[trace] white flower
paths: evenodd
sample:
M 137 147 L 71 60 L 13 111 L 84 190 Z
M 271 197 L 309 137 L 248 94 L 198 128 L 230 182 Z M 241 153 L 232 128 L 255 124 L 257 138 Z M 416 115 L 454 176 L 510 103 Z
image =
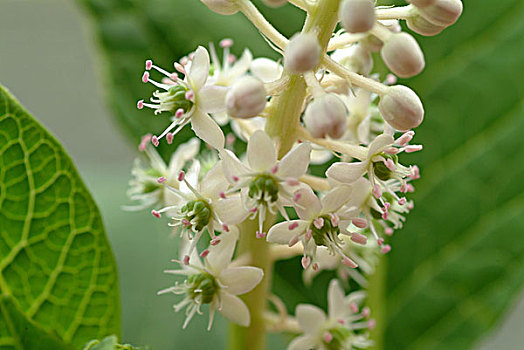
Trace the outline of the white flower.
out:
M 213 246 L 199 254 L 204 257 L 204 264 L 194 250 L 192 254 L 191 265 L 181 264 L 181 270 L 166 270 L 165 273 L 188 276 L 183 284 L 176 283 L 175 286 L 159 291 L 158 294 L 172 293 L 185 295 L 184 299 L 173 307 L 177 312 L 186 306 L 186 319 L 183 326 L 185 328 L 195 313 L 201 314 L 201 306 L 206 304 L 210 305 L 210 314 L 208 331 L 212 325 L 215 311 L 218 311 L 231 322 L 246 327 L 250 324 L 250 315 L 247 306 L 237 295 L 245 294 L 259 284 L 263 277 L 263 269 L 249 266 L 233 267 L 231 263 L 238 236 L 238 231 L 235 227 L 230 232 L 221 234 L 222 243 L 217 246 Z M 186 256 L 189 251 L 183 251 L 181 255 Z
M 256 236 L 261 237 L 265 236 L 262 226 L 268 209 L 273 214 L 278 209 L 283 216 L 287 217 L 283 205 L 292 205 L 292 189 L 300 185 L 298 178 L 306 173 L 309 164 L 311 147 L 308 143 L 303 143 L 294 148 L 279 161 L 275 147 L 272 140 L 265 132 L 258 130 L 252 134 L 247 147 L 247 158 L 249 166 L 244 165 L 230 150 L 220 150 L 220 156 L 223 160 L 224 171 L 226 178 L 233 186 L 231 191 L 242 190 L 246 208 L 254 215 L 259 215 L 259 230 Z
M 292 246 L 300 240 L 304 247 L 304 255 L 302 259 L 302 264 L 305 270 L 313 263 L 313 269 L 318 270 L 319 264 L 316 254 L 317 248 L 323 246 L 327 248 L 330 254 L 335 255 L 348 267 L 356 268 L 358 265 L 345 254 L 342 248 L 344 243 L 339 236 L 343 234 L 352 235 L 345 229 L 349 226 L 352 213 L 346 211 L 342 207 L 350 198 L 352 187 L 345 185 L 340 185 L 328 192 L 320 201 L 310 188 L 302 188 L 295 193 L 296 210 L 300 219 L 276 224 L 269 230 L 267 240 L 270 242 Z
M 244 208 L 241 199 L 238 195 L 225 198 L 224 193 L 230 185 L 225 180 L 220 161 L 203 176 L 199 182 L 200 162 L 195 160 L 187 174 L 181 172 L 178 179 L 180 183 L 179 188 L 166 186 L 177 198 L 177 202 L 170 206 L 157 211 L 153 209 L 152 214 L 157 217 L 161 217 L 161 213 L 168 211 L 173 213 L 172 218 L 174 223 L 169 226 L 182 227 L 181 234 L 187 233 L 188 240 L 193 240 L 188 253 L 192 253 L 206 228 L 212 239 L 211 244 L 217 244 L 221 241 L 215 234 L 215 230 L 229 231 L 229 225 L 234 225 L 243 221 L 248 214 Z
M 186 75 L 186 79 L 182 81 L 174 73 L 170 73 L 154 65 L 150 61 L 146 61 L 146 71 L 143 76 L 142 80 L 153 84 L 166 92 L 156 91 L 151 99 L 152 104 L 139 101 L 137 105 L 139 109 L 145 106 L 155 109 L 155 114 L 164 111 L 168 111 L 173 114 L 172 123 L 159 137 L 153 137 L 153 143 L 157 145 L 160 138 L 166 136 L 169 142 L 183 127 L 189 123 L 197 136 L 215 148 L 220 149 L 224 147 L 225 138 L 223 132 L 207 113 L 217 113 L 225 110 L 225 96 L 227 92 L 227 87 L 206 84 L 210 68 L 210 57 L 205 47 L 199 46 L 194 55 L 188 72 L 182 65 L 176 63 L 175 67 L 182 73 Z M 149 71 L 152 67 L 165 75 L 169 80 L 165 83 L 158 83 L 150 78 Z M 175 131 L 170 135 L 170 131 L 176 127 Z
M 300 327 L 304 334 L 294 339 L 288 346 L 287 350 L 328 350 L 332 349 L 343 350 L 351 350 L 354 346 L 360 348 L 365 348 L 372 344 L 368 339 L 367 334 L 356 334 L 355 330 L 359 329 L 370 328 L 373 322 L 355 322 L 369 317 L 369 309 L 364 309 L 359 313 L 358 303 L 360 303 L 365 295 L 359 291 L 345 298 L 344 292 L 336 280 L 332 280 L 330 284 L 328 292 L 328 312 L 327 316 L 323 310 L 315 306 L 307 304 L 301 304 L 296 307 L 296 317 Z
M 144 136 L 138 150 L 144 152 L 149 162 L 145 167 L 140 160 L 136 159 L 132 172 L 133 178 L 129 183 L 130 187 L 127 194 L 131 200 L 138 202 L 136 205 L 126 206 L 123 209 L 132 211 L 145 209 L 154 206 L 170 206 L 176 198 L 173 198 L 173 194 L 161 183 L 166 183 L 172 187 L 178 188 L 177 176 L 184 166 L 186 162 L 196 157 L 199 151 L 200 143 L 197 138 L 193 138 L 186 143 L 179 146 L 176 151 L 172 154 L 168 166 L 163 160 L 155 149 L 150 144 L 151 134 Z

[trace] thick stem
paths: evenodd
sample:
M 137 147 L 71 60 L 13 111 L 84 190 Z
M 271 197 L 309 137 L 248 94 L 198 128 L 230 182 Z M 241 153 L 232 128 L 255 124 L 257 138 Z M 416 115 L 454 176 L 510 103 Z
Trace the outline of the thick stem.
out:
M 266 132 L 275 139 L 279 147 L 279 158 L 287 153 L 298 139 L 297 129 L 300 124 L 300 118 L 304 105 L 307 94 L 307 87 L 303 77 L 299 75 L 295 75 L 285 71 L 282 76 L 289 78 L 289 82 L 280 95 L 276 96 L 272 102 L 272 108 L 266 124 Z M 324 0 L 316 6 L 312 8 L 307 19 L 303 29 L 304 32 L 312 32 L 316 34 L 320 45 L 322 49 L 322 56 L 325 54 L 328 43 L 338 21 L 338 12 L 339 0 Z
M 373 340 L 374 344 L 370 350 L 383 350 L 384 348 L 385 317 L 386 311 L 385 288 L 387 268 L 387 256 L 382 256 L 379 263 L 376 268 L 375 272 L 369 277 L 368 296 L 368 304 L 372 312 L 371 317 L 375 320 L 376 324 L 375 328 L 371 332 L 371 339 Z

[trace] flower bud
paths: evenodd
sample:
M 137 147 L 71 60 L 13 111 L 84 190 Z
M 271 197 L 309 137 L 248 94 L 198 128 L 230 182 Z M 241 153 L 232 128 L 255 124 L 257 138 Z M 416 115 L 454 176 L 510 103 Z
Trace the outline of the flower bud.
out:
M 373 67 L 373 60 L 370 51 L 362 45 L 353 45 L 349 47 L 350 48 L 337 50 L 330 56 L 335 60 L 341 64 L 348 68 L 354 72 L 367 76 L 371 71 Z
M 229 115 L 235 118 L 241 118 L 245 119 L 254 117 L 260 114 L 264 109 L 267 102 L 266 91 L 262 82 L 254 77 L 247 76 L 238 80 L 227 93 L 226 98 L 226 108 Z
M 432 23 L 439 26 L 449 26 L 455 23 L 458 19 L 462 13 L 463 9 L 463 3 L 459 0 L 438 0 L 435 4 L 425 7 L 419 9 L 420 14 L 427 20 Z
M 385 63 L 393 73 L 402 78 L 407 78 L 419 74 L 424 69 L 425 63 L 424 56 L 416 40 L 409 33 L 394 33 L 386 40 L 381 50 L 381 55 Z
M 285 50 L 284 57 L 284 65 L 285 69 L 295 74 L 303 73 L 311 70 L 319 64 L 321 49 L 316 36 L 311 33 L 298 33 L 291 38 Z
M 239 10 L 235 0 L 201 0 L 209 9 L 217 13 L 224 15 L 230 15 L 235 14 Z
M 415 92 L 406 86 L 397 85 L 389 88 L 387 93 L 381 97 L 379 104 L 379 109 L 385 121 L 394 128 L 400 131 L 406 131 L 416 127 L 423 121 L 424 113 L 423 105 Z
M 264 4 L 270 7 L 278 7 L 282 6 L 287 3 L 287 0 L 262 0 Z
M 375 15 L 374 0 L 344 0 L 340 7 L 339 13 L 339 17 L 342 27 L 351 33 L 362 33 L 371 30 L 375 23 L 376 17 Z
M 304 122 L 308 131 L 309 131 L 314 138 L 324 138 L 328 134 L 331 138 L 338 139 L 344 135 L 346 128 L 347 110 L 342 100 L 333 94 L 326 94 L 313 100 L 307 107 L 304 116 Z
M 410 0 L 409 2 L 415 6 L 419 8 L 429 6 L 434 4 L 437 0 Z
M 418 13 L 417 14 L 406 19 L 406 23 L 409 29 L 418 34 L 425 36 L 434 36 L 438 34 L 445 29 L 445 26 L 439 26 L 432 23 L 428 21 Z

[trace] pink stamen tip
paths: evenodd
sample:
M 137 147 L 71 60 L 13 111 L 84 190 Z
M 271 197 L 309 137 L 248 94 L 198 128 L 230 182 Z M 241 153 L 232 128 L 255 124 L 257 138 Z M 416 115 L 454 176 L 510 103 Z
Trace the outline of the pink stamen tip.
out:
M 303 269 L 307 269 L 309 266 L 311 262 L 311 258 L 308 256 L 304 256 L 304 258 L 303 256 L 301 260 L 301 264 L 303 268 Z
M 401 205 L 404 205 L 407 201 L 408 200 L 404 197 L 403 197 L 401 198 L 400 198 L 398 202 L 400 206 Z
M 372 193 L 375 198 L 378 199 L 382 197 L 382 191 L 379 186 L 379 185 L 376 184 L 373 188 Z
M 191 53 L 188 55 L 190 60 L 193 60 L 194 58 L 195 53 L 193 53 L 195 52 Z
M 307 229 L 309 230 L 307 231 L 305 237 L 307 242 L 308 241 L 312 238 L 312 231 L 311 229 Z
M 149 143 L 151 141 L 152 137 L 152 135 L 151 134 L 147 134 L 143 136 L 141 140 L 142 143 Z
M 299 201 L 301 197 L 301 193 L 296 193 L 294 197 L 294 202 L 298 202 Z
M 386 77 L 386 82 L 388 85 L 392 85 L 396 83 L 397 82 L 397 78 L 396 76 L 392 74 L 388 74 Z
M 333 340 L 333 337 L 331 333 L 329 332 L 325 332 L 323 336 L 323 338 L 324 342 L 329 343 Z
M 220 192 L 219 194 L 220 198 L 225 199 L 227 198 L 225 192 Z
M 320 271 L 319 270 L 319 265 L 316 263 L 315 262 L 312 266 L 312 269 L 316 272 Z
M 261 239 L 265 237 L 266 235 L 266 233 L 265 232 L 261 232 L 257 230 L 256 234 L 256 238 Z
M 398 154 L 400 151 L 399 149 L 394 147 L 391 147 L 387 149 L 386 148 L 385 153 L 392 155 Z
M 340 318 L 340 319 L 337 320 L 338 323 L 342 325 L 346 324 L 346 321 L 345 320 Z
M 380 247 L 381 246 L 384 244 L 384 240 L 383 238 L 379 238 L 377 241 L 377 243 Z
M 354 225 L 359 228 L 363 228 L 362 229 L 367 227 L 367 221 L 365 219 L 361 218 L 356 218 L 352 220 L 353 225 Z
M 181 118 L 184 114 L 184 110 L 181 108 L 180 108 L 176 110 L 175 115 L 176 118 Z
M 180 59 L 180 64 L 185 66 L 188 62 L 189 60 L 187 56 L 185 56 Z
M 337 214 L 330 214 L 330 220 L 333 227 L 338 227 L 339 223 L 339 218 Z
M 382 218 L 383 220 L 387 220 L 389 215 L 389 214 L 388 212 L 384 212 L 382 215 Z
M 188 90 L 185 94 L 186 101 L 187 100 L 193 100 L 194 98 L 194 92 L 192 90 Z
M 354 303 L 350 303 L 350 309 L 352 313 L 358 313 L 359 309 L 357 304 L 353 302 Z
M 174 139 L 174 134 L 170 133 L 169 132 L 166 136 L 166 140 L 168 144 L 172 144 L 172 143 Z
M 137 103 L 137 109 L 139 109 L 139 110 L 143 109 L 144 105 L 144 100 L 139 100 Z
M 320 217 L 318 218 L 317 218 L 313 221 L 315 227 L 320 230 L 324 225 L 324 219 Z
M 178 175 L 178 181 L 183 181 L 185 177 L 185 175 L 184 171 L 180 171 Z
M 209 253 L 210 252 L 209 249 L 206 249 L 200 253 L 200 257 L 204 258 L 207 257 L 207 256 Z
M 394 231 L 391 227 L 386 227 L 384 233 L 385 231 L 385 234 L 389 236 L 393 235 Z
M 290 186 L 298 186 L 300 183 L 301 182 L 294 178 L 287 178 L 286 180 L 286 184 Z
M 230 231 L 228 225 L 226 224 L 222 224 L 222 228 L 225 232 L 229 232 Z
M 153 63 L 152 60 L 146 60 L 145 65 L 146 72 L 147 71 L 149 71 L 152 67 Z
M 356 233 L 352 233 L 351 238 L 352 241 L 358 244 L 365 245 L 367 242 L 367 237 L 364 235 L 354 232 Z
M 232 178 L 234 182 L 238 182 L 239 181 L 239 177 L 235 175 L 233 175 Z
M 271 168 L 271 172 L 272 174 L 276 174 L 278 170 L 278 165 L 276 165 Z
M 187 264 L 188 266 L 190 261 L 190 257 L 189 255 L 185 255 L 183 259 L 183 264 L 187 266 Z
M 228 62 L 231 64 L 235 62 L 236 61 L 236 57 L 232 54 L 231 53 L 228 57 Z
M 405 133 L 396 140 L 395 143 L 400 146 L 404 146 L 408 144 L 412 139 L 415 133 L 413 132 L 415 131 L 409 131 Z
M 210 243 L 213 247 L 214 246 L 218 245 L 221 241 L 221 239 L 217 238 L 215 238 L 211 240 Z
M 424 148 L 423 147 L 422 145 L 409 145 L 404 147 L 404 151 L 407 153 L 411 153 L 415 152 L 420 151 Z
M 342 263 L 347 266 L 351 268 L 356 268 L 359 266 L 354 261 L 346 256 L 344 256 L 342 260 Z
M 158 147 L 159 143 L 158 137 L 157 136 L 153 136 L 151 140 L 152 144 L 156 147 Z
M 229 133 L 226 138 L 226 143 L 228 146 L 232 146 L 234 143 L 236 139 L 235 135 L 231 133 Z
M 396 167 L 395 164 L 392 159 L 387 159 L 386 164 L 385 164 L 387 168 L 393 172 L 394 172 Z
M 157 218 L 161 218 L 161 213 L 157 212 L 159 211 L 153 210 L 152 209 L 151 214 Z
M 368 329 L 373 330 L 376 326 L 376 321 L 373 319 L 372 319 L 368 321 Z
M 172 81 L 177 81 L 178 79 L 178 75 L 176 73 L 172 73 L 169 75 L 169 79 L 174 80 Z
M 142 80 L 143 83 L 148 83 L 150 74 L 149 75 L 149 71 L 148 73 L 147 71 L 143 73 Z
M 414 208 L 414 204 L 415 203 L 411 202 L 407 204 L 407 209 L 412 210 Z
M 299 237 L 297 234 L 296 236 L 295 236 L 288 242 L 288 246 L 291 247 L 292 247 L 296 244 L 298 243 Z
M 251 213 L 256 213 L 258 210 L 258 208 L 256 207 L 253 208 L 248 211 Z
M 184 66 L 177 62 L 174 63 L 174 68 L 179 72 L 185 75 L 186 72 Z
M 391 250 L 391 246 L 389 245 L 384 245 L 386 246 L 382 247 L 381 252 L 384 254 L 386 254 L 390 252 Z
M 158 183 L 161 184 L 165 183 L 167 181 L 166 177 L 162 176 L 163 177 L 159 177 L 157 180 Z
M 362 315 L 364 318 L 368 318 L 370 316 L 371 312 L 370 308 L 366 306 L 367 307 L 364 307 L 362 311 Z
M 223 48 L 227 48 L 232 46 L 233 44 L 233 40 L 229 38 L 224 38 L 226 39 L 221 40 L 219 44 L 220 47 Z
M 300 225 L 296 222 L 292 222 L 294 223 L 291 223 L 288 227 L 289 230 L 293 230 L 299 226 Z
M 141 142 L 138 148 L 138 150 L 142 152 L 145 151 L 145 150 L 147 146 L 147 144 L 142 142 L 142 144 Z

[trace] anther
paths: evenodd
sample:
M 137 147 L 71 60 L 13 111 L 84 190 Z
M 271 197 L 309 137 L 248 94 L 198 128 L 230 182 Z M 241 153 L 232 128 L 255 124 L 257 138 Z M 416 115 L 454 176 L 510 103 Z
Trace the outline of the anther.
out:
M 167 181 L 166 177 L 162 176 L 162 177 L 157 178 L 157 182 L 160 184 L 162 184 L 166 182 Z
M 157 217 L 155 218 L 160 218 L 161 216 L 161 215 L 158 211 L 154 210 L 151 211 L 151 212 L 153 216 Z
M 143 73 L 142 80 L 143 83 L 147 83 L 149 80 L 149 71 L 148 73 L 147 71 Z

